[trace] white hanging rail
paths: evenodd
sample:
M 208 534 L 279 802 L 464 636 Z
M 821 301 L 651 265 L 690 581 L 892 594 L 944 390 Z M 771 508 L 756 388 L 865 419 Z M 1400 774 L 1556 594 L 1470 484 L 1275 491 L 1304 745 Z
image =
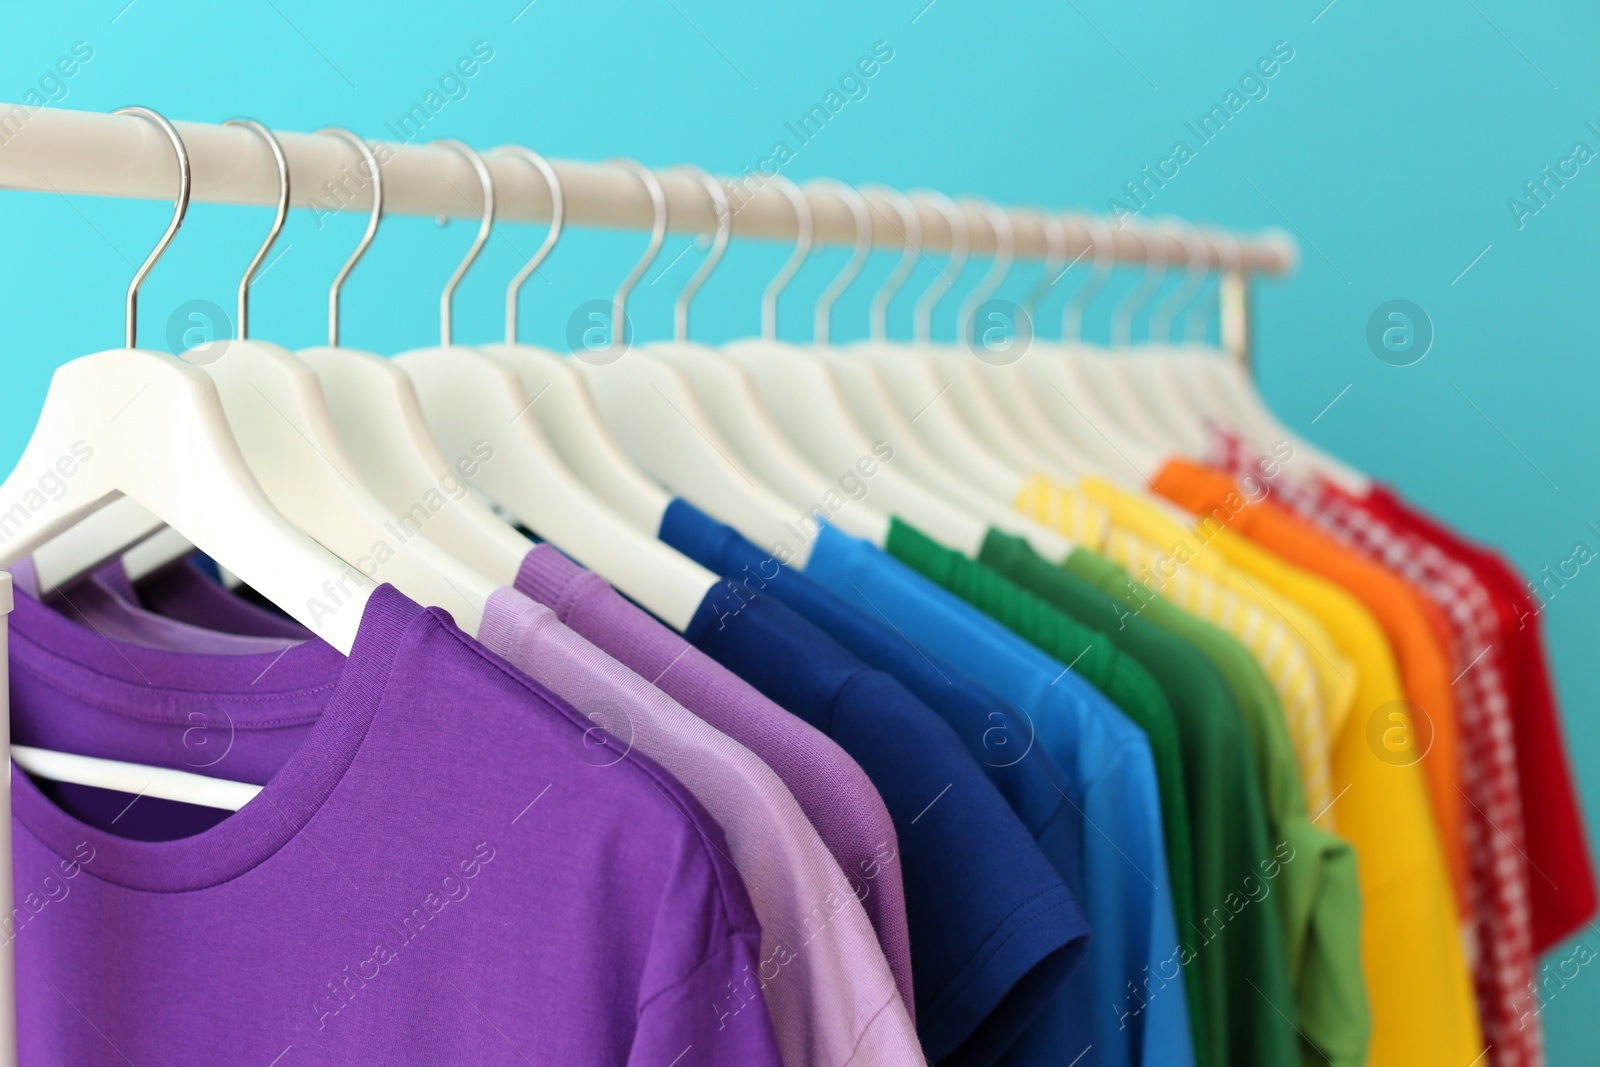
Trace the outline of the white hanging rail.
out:
M 135 117 L 0 103 L 0 189 L 169 200 L 174 182 L 171 148 L 157 129 Z M 193 201 L 272 206 L 277 200 L 276 168 L 262 139 L 245 128 L 177 121 L 193 165 Z M 410 144 L 371 143 L 383 169 L 386 213 L 477 219 L 478 181 L 469 164 L 456 153 Z M 370 208 L 370 188 L 351 149 L 333 138 L 277 130 L 292 173 L 296 207 L 361 214 Z M 652 221 L 651 202 L 635 176 L 623 167 L 600 163 L 552 161 L 564 187 L 568 225 L 648 230 Z M 726 180 L 733 212 L 732 234 L 741 238 L 794 240 L 797 226 L 789 202 L 755 173 Z M 522 160 L 489 156 L 501 220 L 548 222 L 551 200 L 539 175 Z M 714 228 L 713 208 L 697 179 L 665 169 L 659 173 L 668 201 L 669 229 L 679 232 L 711 232 Z M 1278 230 L 1240 239 L 1238 267 L 1245 273 L 1286 274 L 1293 269 L 1297 256 L 1295 243 Z M 1178 238 L 1153 230 L 1113 230 L 1115 259 L 1125 263 L 1143 262 L 1153 251 L 1163 263 L 1186 265 L 1189 252 Z M 855 240 L 855 222 L 847 204 L 831 194 L 812 193 L 816 243 L 850 246 Z M 1047 252 L 1046 216 L 1036 209 L 1013 209 L 1018 257 L 1041 258 Z M 922 205 L 922 246 L 929 251 L 947 251 L 952 233 L 942 212 Z M 904 239 L 894 210 L 873 211 L 873 245 L 886 248 L 903 247 Z M 968 203 L 971 254 L 993 253 L 995 236 L 980 208 Z M 1069 257 L 1090 250 L 1089 232 L 1080 216 L 1066 215 Z M 1222 267 L 1215 247 L 1209 248 L 1211 266 Z

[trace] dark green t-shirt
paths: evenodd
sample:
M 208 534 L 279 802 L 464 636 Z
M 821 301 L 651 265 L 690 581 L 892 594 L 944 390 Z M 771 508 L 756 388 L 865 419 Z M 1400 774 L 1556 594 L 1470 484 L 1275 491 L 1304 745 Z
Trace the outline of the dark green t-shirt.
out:
M 1072 617 L 1104 634 L 1120 651 L 1142 664 L 1162 687 L 1172 709 L 1180 743 L 1194 853 L 1194 901 L 1189 922 L 1180 931 L 1184 946 L 1194 957 L 1183 968 L 1203 998 L 1205 1050 L 1196 1061 L 1219 1065 L 1249 1062 L 1289 1062 L 1297 1045 L 1282 923 L 1276 909 L 1253 902 L 1236 909 L 1229 902 L 1264 893 L 1262 876 L 1273 868 L 1273 855 L 1250 735 L 1226 681 L 1206 656 L 1182 639 L 1143 618 L 1091 582 L 1041 558 L 1024 541 L 992 530 L 978 558 Z M 1267 996 L 1288 1007 L 1287 1015 L 1261 1019 L 1261 997 L 1244 982 L 1247 977 Z
M 1300 1036 L 1299 1047 L 1301 1063 L 1354 1067 L 1365 1063 L 1371 1024 L 1360 960 L 1360 897 L 1354 849 L 1347 842 L 1318 828 L 1308 819 L 1297 765 L 1280 703 L 1250 653 L 1228 634 L 1138 587 L 1116 564 L 1080 548 L 1062 565 L 1122 602 L 1132 622 L 1141 619 L 1191 644 L 1214 665 L 1228 687 L 1250 736 L 1255 771 L 1273 844 L 1273 877 L 1268 879 L 1282 924 L 1283 950 Z
M 1192 843 L 1202 834 L 1212 832 L 1214 826 L 1196 825 L 1196 783 L 1186 751 L 1184 713 L 1185 687 L 1172 685 L 1171 675 L 1189 673 L 1199 655 L 1169 635 L 1133 619 L 1137 632 L 1131 638 L 1118 628 L 1118 617 L 1127 614 L 1117 601 L 1086 582 L 1039 557 L 1024 540 L 991 529 L 977 560 L 1111 642 L 1118 650 L 1140 664 L 1161 689 L 1173 713 L 1179 742 L 1176 769 L 1163 775 L 1160 769 L 1164 826 L 1179 937 L 1187 942 L 1195 937 L 1197 902 L 1221 900 L 1199 883 Z M 1207 1019 L 1221 1016 L 1225 986 L 1224 953 L 1214 952 L 1183 969 L 1197 1067 L 1210 1067 L 1214 1063 Z M 1214 677 L 1191 679 L 1189 689 L 1218 690 L 1223 685 Z M 1212 670 L 1201 660 L 1202 673 Z

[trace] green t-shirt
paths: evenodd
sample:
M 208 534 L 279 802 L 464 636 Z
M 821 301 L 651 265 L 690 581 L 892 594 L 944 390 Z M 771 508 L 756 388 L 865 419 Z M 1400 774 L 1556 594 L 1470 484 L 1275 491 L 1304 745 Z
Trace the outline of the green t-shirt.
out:
M 1198 655 L 1168 635 L 1141 623 L 1141 637 L 1124 642 L 1114 625 L 1123 609 L 1104 592 L 1044 560 L 1021 538 L 990 529 L 977 560 L 1091 630 L 1141 666 L 1157 684 L 1171 709 L 1178 740 L 1171 755 L 1171 768 L 1157 764 L 1157 777 L 1162 793 L 1162 819 L 1166 840 L 1166 864 L 1173 880 L 1173 911 L 1178 919 L 1178 936 L 1185 940 L 1194 935 L 1198 890 L 1195 880 L 1194 840 L 1196 832 L 1211 832 L 1218 824 L 1194 825 L 1194 782 L 1182 759 L 1184 725 L 1178 700 L 1183 698 L 1169 681 L 1163 656 L 1146 654 L 1150 646 L 1178 645 L 1178 658 Z M 1226 1064 L 1213 1058 L 1208 1015 L 1221 1013 L 1224 953 L 1212 952 L 1185 974 L 1189 995 L 1189 1029 L 1195 1045 L 1195 1067 Z M 1208 894 L 1205 901 L 1221 901 L 1221 894 Z M 1216 689 L 1222 687 L 1220 678 L 1207 678 Z M 1202 670 L 1212 670 L 1202 661 Z
M 1272 1013 L 1262 1019 L 1260 996 L 1245 983 L 1246 976 L 1278 1003 L 1292 1005 L 1281 920 L 1276 910 L 1253 902 L 1235 911 L 1228 900 L 1261 893 L 1262 875 L 1275 867 L 1265 808 L 1255 774 L 1251 738 L 1226 682 L 1207 657 L 1183 640 L 1140 617 L 1091 582 L 1041 558 L 1023 540 L 991 530 L 978 559 L 1078 621 L 1104 634 L 1118 649 L 1144 666 L 1164 691 L 1172 709 L 1179 737 L 1193 850 L 1194 899 L 1179 934 L 1191 958 L 1183 969 L 1206 1018 L 1196 1029 L 1197 1063 L 1285 1062 L 1299 1044 L 1291 1019 Z
M 1189 643 L 1213 664 L 1226 684 L 1248 730 L 1273 849 L 1275 877 L 1269 879 L 1282 921 L 1283 948 L 1299 1031 L 1301 1063 L 1355 1067 L 1365 1063 L 1370 1031 L 1370 1017 L 1360 959 L 1360 896 L 1354 851 L 1349 843 L 1314 826 L 1307 815 L 1297 766 L 1282 711 L 1272 688 L 1247 650 L 1226 633 L 1144 590 L 1112 562 L 1080 548 L 1062 566 L 1122 602 L 1130 623 L 1141 619 Z

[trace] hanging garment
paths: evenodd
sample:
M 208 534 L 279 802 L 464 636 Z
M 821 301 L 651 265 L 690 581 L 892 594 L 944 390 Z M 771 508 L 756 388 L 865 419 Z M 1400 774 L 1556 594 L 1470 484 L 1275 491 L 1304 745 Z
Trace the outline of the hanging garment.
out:
M 1022 713 L 941 658 L 921 650 L 885 622 L 824 589 L 793 568 L 777 566 L 766 553 L 734 531 L 680 500 L 669 506 L 662 525 L 663 538 L 693 559 L 736 580 L 751 595 L 771 595 L 873 668 L 886 671 L 950 725 L 1077 899 L 1083 897 L 1081 827 L 1056 783 L 1066 780 L 1052 758 L 1032 743 Z M 1085 1026 L 1086 1005 L 1071 996 L 1071 986 L 1060 990 L 1008 1056 L 1008 1062 L 1031 1062 L 1021 1049 L 1082 1048 L 1074 1043 Z
M 1567 939 L 1595 915 L 1597 895 L 1594 865 L 1562 732 L 1538 617 L 1543 607 L 1500 554 L 1469 543 L 1409 505 L 1384 486 L 1375 486 L 1370 495 L 1358 501 L 1403 529 L 1411 530 L 1448 554 L 1466 561 L 1475 575 L 1491 589 L 1507 647 L 1514 697 L 1513 724 L 1528 856 L 1534 951 L 1538 955 Z M 1525 1002 L 1526 1012 L 1535 1006 Z
M 1418 743 L 1428 745 L 1420 760 L 1429 788 L 1430 805 L 1459 914 L 1463 914 L 1467 883 L 1457 717 L 1448 661 L 1436 635 L 1441 625 L 1430 617 L 1433 609 L 1404 581 L 1341 546 L 1278 507 L 1270 499 L 1252 503 L 1239 495 L 1230 476 L 1186 461 L 1173 461 L 1159 472 L 1152 484 L 1156 491 L 1196 513 L 1207 513 L 1220 523 L 1288 561 L 1340 585 L 1354 594 L 1382 626 L 1396 659 L 1412 719 L 1420 712 L 1429 725 L 1416 727 Z
M 1086 966 L 1068 978 L 1075 997 L 1091 1007 L 1078 1050 L 1094 1045 L 1094 1055 L 1107 1064 L 1193 1062 L 1184 983 L 1167 981 L 1152 995 L 1143 994 L 1146 973 L 1157 972 L 1177 945 L 1157 778 L 1147 737 L 1062 664 L 877 548 L 824 525 L 805 574 L 863 610 L 878 613 L 918 647 L 968 673 L 1023 712 L 1033 741 L 1050 754 L 1067 777 L 1059 788 L 1082 825 L 1078 832 L 1084 846 L 1082 903 L 1094 931 Z M 1016 1055 L 1061 1054 L 1061 1049 L 1032 1049 L 1023 1045 Z
M 1196 522 L 1194 560 L 1213 553 L 1270 595 L 1291 599 L 1315 614 L 1355 667 L 1356 707 L 1335 737 L 1332 765 L 1340 832 L 1356 847 L 1362 891 L 1362 956 L 1372 1020 L 1370 1063 L 1378 1067 L 1424 1062 L 1443 1055 L 1465 1055 L 1468 1062 L 1483 1051 L 1455 917 L 1456 912 L 1422 773 L 1414 763 L 1381 759 L 1368 741 L 1369 717 L 1382 709 L 1403 707 L 1399 673 L 1381 627 L 1361 603 L 1338 586 L 1287 563 L 1208 517 Z
M 197 727 L 232 741 L 216 768 L 265 786 L 257 800 L 188 836 L 132 840 L 116 808 L 136 812 L 148 802 L 13 777 L 16 879 L 26 898 L 71 892 L 17 933 L 22 1058 L 28 1063 L 221 1063 L 246 1054 L 266 1062 L 290 1049 L 322 1061 L 451 1061 L 667 1062 L 691 1046 L 710 1063 L 781 1063 L 769 1019 L 758 999 L 723 1027 L 710 1007 L 760 962 L 758 925 L 719 828 L 690 794 L 639 752 L 628 753 L 602 780 L 580 756 L 587 721 L 469 641 L 438 610 L 424 610 L 384 585 L 370 598 L 349 659 L 315 641 L 273 655 L 197 656 L 117 645 L 22 596 L 12 617 L 13 725 L 18 741 L 181 768 Z M 435 744 L 441 718 L 456 729 L 452 745 Z M 124 966 L 138 959 L 141 983 L 130 993 Z
M 1234 439 L 1220 434 L 1219 455 L 1235 474 L 1248 474 L 1270 486 L 1272 498 L 1344 544 L 1406 579 L 1449 617 L 1452 625 L 1450 649 L 1459 718 L 1462 791 L 1469 805 L 1464 824 L 1468 881 L 1469 959 L 1490 1064 L 1496 1067 L 1543 1063 L 1542 1027 L 1529 1002 L 1535 964 L 1525 834 L 1502 629 L 1488 589 L 1466 565 L 1326 485 L 1275 478 Z
M 1333 831 L 1338 823 L 1331 782 L 1331 740 L 1354 702 L 1357 671 L 1316 618 L 1300 606 L 1228 567 L 1216 553 L 1206 553 L 1195 533 L 1166 515 L 1154 504 L 1100 480 L 1086 479 L 1082 487 L 1113 512 L 1117 526 L 1106 539 L 1106 556 L 1138 581 L 1142 602 L 1160 596 L 1220 627 L 1249 649 L 1280 693 L 1307 794 L 1307 806 L 1324 828 Z
M 744 746 L 720 733 L 560 623 L 554 612 L 511 588 L 491 595 L 480 634 L 485 646 L 574 705 L 602 732 L 587 755 L 602 770 L 633 746 L 679 778 L 723 828 L 732 859 L 743 877 L 762 927 L 762 959 L 717 1006 L 720 1024 L 741 1011 L 754 985 L 767 1005 L 787 1067 L 842 1067 L 851 1062 L 914 1062 L 921 1054 L 914 1029 L 855 890 L 777 776 Z
M 872 670 L 770 596 L 746 597 L 738 583 L 728 577 L 685 630 L 685 638 L 783 707 L 830 734 L 868 773 L 893 816 L 901 850 L 920 1033 L 925 1056 L 939 1063 L 989 1064 L 1015 1043 L 1073 969 L 1089 932 L 1075 900 L 950 727 L 884 672 Z
M 1287 973 L 1281 922 L 1273 909 L 1243 907 L 1245 881 L 1275 862 L 1245 726 L 1214 672 L 1203 666 L 1189 697 L 1203 700 L 1209 683 L 1208 723 L 1196 721 L 1197 707 L 1185 698 L 1177 718 L 1155 680 L 1131 657 L 1117 650 L 1109 639 L 1082 627 L 1044 600 L 982 564 L 955 556 L 910 529 L 891 528 L 890 552 L 1082 674 L 1149 735 L 1156 750 L 1151 722 L 1170 734 L 1170 765 L 1156 761 L 1164 792 L 1173 778 L 1180 792 L 1190 780 L 1197 791 L 1223 789 L 1227 797 L 1227 818 L 1219 822 L 1208 798 L 1197 797 L 1209 824 L 1194 823 L 1195 886 L 1194 925 L 1182 930 L 1172 958 L 1187 968 L 1198 958 L 1204 969 L 1210 1062 L 1279 1062 L 1294 1055 L 1294 1005 Z M 1237 984 L 1241 976 L 1253 976 L 1257 988 L 1249 998 Z M 1264 995 L 1278 1012 L 1261 1013 L 1256 1003 Z
M 910 956 L 897 840 L 888 812 L 863 771 L 830 739 L 772 703 L 621 596 L 594 573 L 583 569 L 548 545 L 539 545 L 527 555 L 515 583 L 519 591 L 553 608 L 563 623 L 713 726 L 756 754 L 782 779 L 850 881 L 852 893 L 866 909 L 903 999 L 910 991 Z M 284 627 L 280 616 L 254 607 L 201 574 L 194 560 L 186 560 L 141 580 L 136 593 L 118 567 L 108 567 L 95 578 L 119 587 L 127 601 L 141 600 L 154 610 L 204 626 L 249 633 L 276 632 Z M 73 587 L 73 603 L 99 626 L 106 625 L 85 588 Z M 156 628 L 144 619 L 139 630 L 148 638 Z M 306 631 L 289 622 L 294 631 L 304 638 Z
M 1359 956 L 1359 896 L 1353 848 L 1309 822 L 1281 710 L 1253 658 L 1225 634 L 1161 601 L 1146 603 L 1123 570 L 1081 549 L 1059 568 L 1038 557 L 1026 544 L 994 532 L 986 542 L 979 560 L 1087 624 L 1099 619 L 1108 638 L 1150 670 L 1168 692 L 1184 741 L 1185 766 L 1196 843 L 1210 840 L 1215 851 L 1196 859 L 1197 870 L 1207 868 L 1227 881 L 1212 884 L 1211 907 L 1196 907 L 1206 919 L 1227 918 L 1243 896 L 1254 903 L 1276 893 L 1274 905 L 1282 919 L 1289 978 L 1294 995 L 1303 1062 L 1356 1067 L 1365 1062 L 1369 1022 Z M 1218 830 L 1232 827 L 1242 804 L 1228 795 L 1237 792 L 1237 750 L 1228 752 L 1219 725 L 1236 719 L 1251 732 L 1245 746 L 1257 762 L 1272 852 L 1238 885 L 1234 876 L 1240 866 L 1223 860 Z M 1250 975 L 1248 955 L 1227 977 L 1233 999 L 1254 1006 L 1254 997 L 1239 984 Z

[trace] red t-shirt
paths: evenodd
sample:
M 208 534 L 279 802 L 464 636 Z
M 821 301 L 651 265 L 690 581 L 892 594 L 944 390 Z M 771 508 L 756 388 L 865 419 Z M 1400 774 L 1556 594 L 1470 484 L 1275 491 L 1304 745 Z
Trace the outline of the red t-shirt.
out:
M 1508 641 L 1505 658 L 1513 686 L 1514 728 L 1529 863 L 1535 952 L 1543 952 L 1567 938 L 1594 916 L 1597 904 L 1595 873 L 1562 732 L 1535 603 L 1513 568 L 1499 554 L 1473 544 L 1407 504 L 1386 487 L 1375 485 L 1363 502 L 1396 525 L 1418 535 L 1471 568 L 1490 589 Z

